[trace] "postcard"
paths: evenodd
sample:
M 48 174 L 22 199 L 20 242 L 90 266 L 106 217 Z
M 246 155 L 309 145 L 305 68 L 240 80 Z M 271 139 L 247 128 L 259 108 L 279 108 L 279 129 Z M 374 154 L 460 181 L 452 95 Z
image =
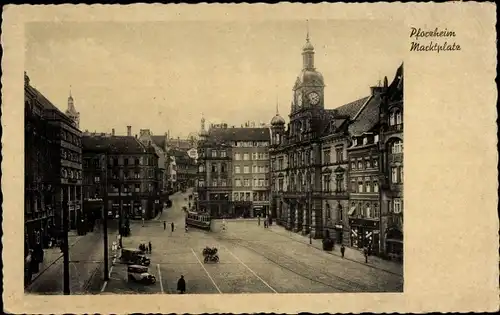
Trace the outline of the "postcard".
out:
M 242 313 L 473 312 L 498 310 L 498 250 L 496 116 L 496 6 L 492 3 L 380 3 L 264 4 L 180 4 L 5 6 L 2 28 L 2 140 L 3 246 L 5 311 L 16 313 Z

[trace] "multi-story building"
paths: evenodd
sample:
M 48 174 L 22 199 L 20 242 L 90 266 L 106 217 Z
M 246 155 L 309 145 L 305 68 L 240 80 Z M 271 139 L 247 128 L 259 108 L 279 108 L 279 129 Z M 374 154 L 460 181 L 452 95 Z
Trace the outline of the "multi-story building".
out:
M 226 124 L 211 125 L 208 131 L 204 130 L 204 120 L 202 117 L 202 126 L 201 139 L 198 145 L 199 150 L 198 169 L 198 193 L 200 208 L 210 209 L 212 216 L 241 217 L 250 217 L 269 214 L 269 151 L 270 133 L 268 128 L 258 128 L 244 127 L 240 128 L 230 127 Z
M 205 120 L 202 117 L 200 139 L 198 143 L 198 155 L 197 186 L 198 197 L 197 206 L 198 211 L 203 212 L 208 212 L 213 217 L 221 217 L 230 213 L 231 205 L 230 201 L 231 199 L 231 146 L 229 141 L 223 137 L 222 138 L 215 136 L 212 130 L 205 131 L 204 124 Z
M 232 171 L 233 175 L 231 183 L 232 187 L 233 215 L 247 217 L 266 216 L 269 212 L 270 199 L 269 196 L 270 186 L 269 165 L 270 165 L 269 154 L 270 132 L 268 128 L 232 128 L 228 129 L 214 129 L 214 133 L 218 132 L 226 135 L 232 146 Z
M 182 191 L 190 187 L 194 187 L 197 171 L 197 167 L 194 159 L 190 157 L 186 151 L 174 148 L 170 148 L 168 154 L 174 158 L 175 162 L 176 184 L 174 187 L 176 191 Z
M 123 224 L 128 219 L 150 219 L 157 215 L 161 209 L 160 196 L 161 173 L 158 166 L 158 156 L 154 147 L 145 145 L 131 135 L 129 126 L 128 136 L 117 136 L 102 134 L 85 136 L 83 140 L 85 175 L 85 188 L 84 195 L 91 212 L 96 213 L 95 208 L 100 206 L 90 206 L 91 202 L 106 200 L 105 192 L 107 191 L 108 209 L 107 217 L 120 218 Z M 106 175 L 97 176 L 104 171 Z M 107 190 L 105 188 L 104 179 L 107 183 Z
M 303 68 L 295 83 L 288 126 L 283 118 L 277 113 L 271 121 L 272 208 L 270 215 L 287 228 L 311 234 L 313 238 L 326 237 L 335 238 L 337 242 L 358 247 L 368 246 L 375 252 L 383 251 L 382 246 L 389 246 L 381 238 L 388 239 L 391 244 L 402 244 L 402 184 L 402 97 L 402 67 L 398 72 L 397 77 L 390 87 L 372 86 L 370 95 L 332 110 L 324 108 L 324 77 L 314 68 L 314 49 L 307 37 L 303 52 Z M 395 184 L 380 184 L 379 178 L 391 178 Z M 384 125 L 388 126 L 380 133 L 380 127 Z M 390 245 L 398 251 L 398 245 Z M 384 163 L 387 168 L 379 168 Z
M 350 187 L 349 202 L 349 208 L 347 215 L 349 219 L 350 235 L 349 244 L 354 247 L 361 248 L 368 247 L 374 252 L 378 253 L 379 247 L 380 223 L 380 209 L 379 196 L 380 192 L 379 181 L 379 154 L 378 145 L 379 139 L 378 130 L 379 126 L 378 121 L 379 110 L 381 101 L 380 94 L 381 88 L 377 87 L 372 87 L 372 97 L 368 99 L 367 103 L 360 109 L 360 117 L 349 126 L 349 131 L 351 138 L 351 144 L 348 149 L 349 167 L 349 183 Z
M 403 193 L 403 181 L 404 177 L 403 168 L 403 107 L 404 102 L 403 83 L 403 64 L 398 69 L 392 82 L 388 87 L 387 80 L 384 80 L 384 93 L 382 98 L 381 113 L 380 118 L 381 122 L 380 139 L 379 139 L 381 174 L 380 178 L 381 182 L 381 249 L 383 253 L 401 259 L 403 254 L 403 214 L 404 210 Z
M 41 93 L 30 84 L 30 80 L 25 72 L 24 80 L 25 102 L 25 171 L 26 175 L 25 188 L 25 216 L 26 252 L 33 248 L 35 254 L 34 261 L 40 262 L 43 254 L 43 247 L 47 246 L 50 237 L 59 238 L 63 227 L 63 211 L 68 211 L 69 228 L 73 229 L 81 227 L 76 223 L 80 222 L 82 200 L 81 195 L 81 180 L 82 176 L 81 155 L 81 133 L 76 126 L 77 122 L 68 117 L 63 113 Z M 67 104 L 73 106 L 73 99 L 71 95 Z
M 167 153 L 168 148 L 167 145 L 167 132 L 162 136 L 153 135 L 149 129 L 140 129 L 139 139 L 145 146 L 152 146 L 158 156 L 158 168 L 161 175 L 160 189 L 161 193 L 161 202 L 164 203 L 168 198 L 170 193 L 169 184 L 169 171 L 170 161 L 169 157 Z

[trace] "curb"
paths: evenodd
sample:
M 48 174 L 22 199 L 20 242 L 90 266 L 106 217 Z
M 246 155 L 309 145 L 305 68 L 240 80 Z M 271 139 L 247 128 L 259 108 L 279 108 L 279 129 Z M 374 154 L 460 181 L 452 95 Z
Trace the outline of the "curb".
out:
M 334 256 L 341 257 L 340 255 L 335 254 L 332 252 L 322 250 L 322 249 L 315 246 L 306 242 L 299 240 L 272 230 L 273 229 L 267 229 L 270 231 L 276 234 L 281 235 L 292 240 L 302 244 L 305 244 L 311 247 L 326 253 Z M 401 277 L 404 275 L 388 270 L 372 265 L 367 264 L 350 258 L 344 257 L 343 259 L 347 260 L 376 269 L 382 271 Z

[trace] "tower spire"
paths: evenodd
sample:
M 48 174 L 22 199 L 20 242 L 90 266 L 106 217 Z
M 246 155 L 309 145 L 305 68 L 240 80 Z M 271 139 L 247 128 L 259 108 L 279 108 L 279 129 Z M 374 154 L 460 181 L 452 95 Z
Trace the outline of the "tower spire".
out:
M 306 36 L 306 40 L 308 43 L 310 39 L 309 36 L 309 21 L 307 18 L 306 22 L 306 26 L 307 32 Z
M 276 115 L 279 115 L 279 103 L 278 96 L 276 96 Z

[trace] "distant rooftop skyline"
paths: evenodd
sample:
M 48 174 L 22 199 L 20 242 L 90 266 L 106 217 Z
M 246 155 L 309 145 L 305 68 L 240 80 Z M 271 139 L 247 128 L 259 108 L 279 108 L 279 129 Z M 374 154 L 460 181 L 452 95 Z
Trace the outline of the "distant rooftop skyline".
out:
M 283 21 L 271 21 L 248 22 L 183 21 L 136 23 L 29 23 L 26 29 L 26 69 L 32 84 L 62 111 L 66 111 L 70 89 L 76 111 L 80 112 L 80 129 L 108 133 L 114 128 L 117 135 L 126 135 L 128 125 L 132 125 L 132 134 L 139 134 L 139 129 L 149 129 L 157 136 L 169 131 L 172 138 L 187 138 L 189 134 L 200 131 L 202 112 L 206 128 L 213 123 L 226 123 L 237 127 L 248 121 L 269 124 L 277 109 L 288 122 L 293 85 L 302 67 L 302 46 L 306 43 L 307 24 L 305 20 Z M 370 94 L 369 87 L 377 84 L 385 76 L 392 78 L 404 55 L 405 31 L 396 21 L 309 20 L 309 38 L 315 49 L 315 65 L 325 78 L 325 108 L 335 108 Z

